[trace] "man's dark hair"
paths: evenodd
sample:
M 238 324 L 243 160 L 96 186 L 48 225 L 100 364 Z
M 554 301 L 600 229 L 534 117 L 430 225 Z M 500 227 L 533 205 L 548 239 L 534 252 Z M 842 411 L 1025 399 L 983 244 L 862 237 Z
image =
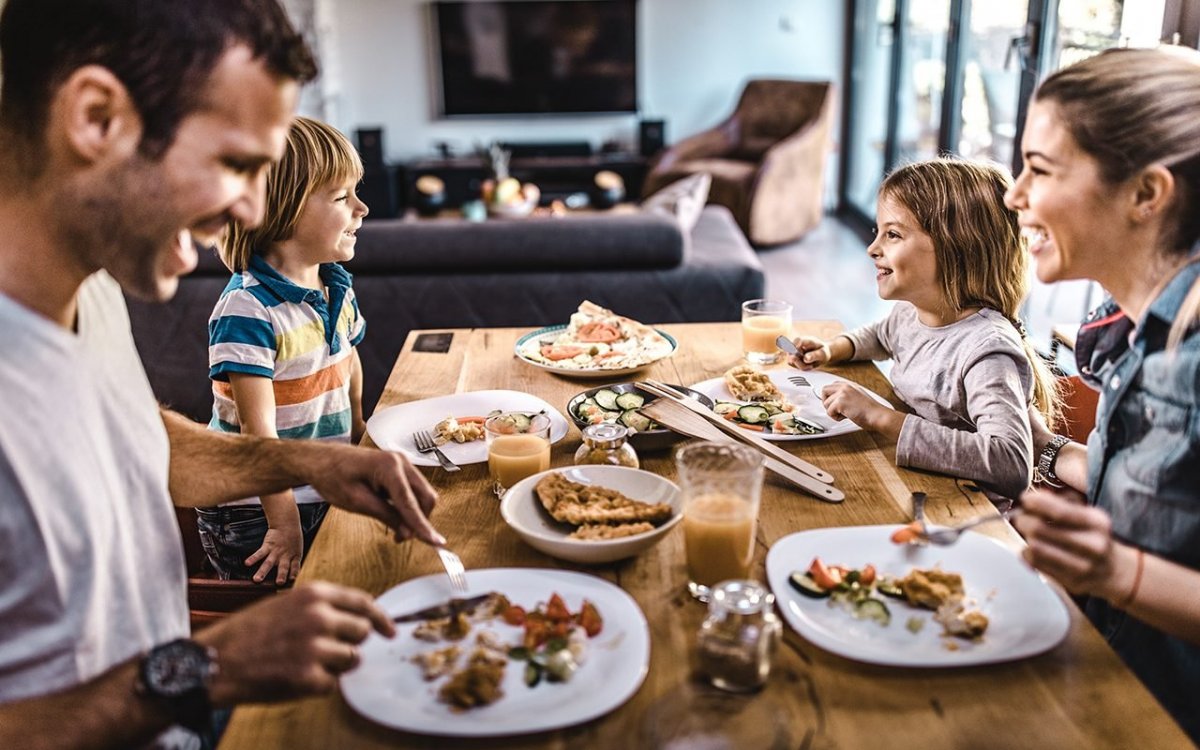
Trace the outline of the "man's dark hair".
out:
M 53 93 L 78 67 L 93 64 L 109 69 L 128 90 L 145 126 L 140 151 L 149 158 L 161 157 L 173 141 L 180 122 L 200 105 L 205 83 L 224 52 L 236 45 L 244 45 L 274 73 L 304 83 L 316 77 L 317 68 L 313 55 L 276 0 L 8 0 L 0 17 L 0 132 L 19 139 L 25 155 L 40 150 Z

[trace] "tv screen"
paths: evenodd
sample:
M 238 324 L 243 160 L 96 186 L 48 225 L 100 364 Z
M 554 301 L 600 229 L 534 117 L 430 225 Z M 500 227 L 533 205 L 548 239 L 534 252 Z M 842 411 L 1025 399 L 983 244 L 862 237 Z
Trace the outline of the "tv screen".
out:
M 636 112 L 636 0 L 523 0 L 515 1 L 434 2 L 441 84 L 441 113 L 446 116 L 557 113 Z

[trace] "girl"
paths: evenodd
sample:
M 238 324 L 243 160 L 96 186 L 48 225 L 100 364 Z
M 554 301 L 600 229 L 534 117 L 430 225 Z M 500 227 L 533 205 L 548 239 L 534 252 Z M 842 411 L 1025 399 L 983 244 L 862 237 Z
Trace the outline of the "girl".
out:
M 897 396 L 913 411 L 909 415 L 881 406 L 852 384 L 838 383 L 824 388 L 822 403 L 833 419 L 845 418 L 896 441 L 897 464 L 966 477 L 1005 497 L 1015 498 L 1030 485 L 1033 455 L 1029 411 L 1031 403 L 1053 424 L 1058 408 L 1053 376 L 1027 341 L 1017 315 L 1027 287 L 1027 259 L 1015 214 L 1004 207 L 1003 196 L 1011 183 L 1004 171 L 989 165 L 940 159 L 905 166 L 891 174 L 880 189 L 877 205 L 878 231 L 867 252 L 876 264 L 879 296 L 899 302 L 885 319 L 825 342 L 805 337 L 795 340 L 801 355 L 790 362 L 803 370 L 849 360 L 892 359 L 891 379 Z
M 1086 447 L 1066 440 L 1034 421 L 1034 441 L 1053 480 L 1063 488 L 1029 493 L 1022 499 L 1026 511 L 1016 524 L 1029 542 L 1026 555 L 1032 564 L 1082 596 L 1087 617 L 1194 740 L 1200 742 L 1200 583 L 1200 339 L 1196 329 L 1200 294 L 1200 211 L 1200 55 L 1180 47 L 1174 51 L 1122 49 L 1106 52 L 1056 72 L 1040 85 L 1031 104 L 1021 142 L 1025 166 L 1007 198 L 1032 242 L 1031 249 L 1041 281 L 1093 278 L 1109 292 L 1111 299 L 1081 330 L 1076 352 L 1082 374 L 1101 389 L 1096 425 Z
M 338 263 L 353 258 L 357 230 L 368 210 L 354 193 L 364 171 L 358 154 L 340 132 L 320 122 L 299 116 L 290 129 L 284 155 L 267 177 L 265 221 L 252 231 L 231 222 L 220 256 L 234 274 L 210 316 L 210 377 L 213 382 L 214 404 L 210 429 L 286 438 L 312 438 L 345 442 L 357 441 L 364 431 L 361 409 L 361 365 L 355 349 L 366 329 L 352 290 L 350 276 Z M 273 569 L 277 585 L 293 580 L 328 507 L 309 485 L 279 493 L 237 501 L 214 509 L 198 509 L 200 534 L 208 557 L 223 578 L 252 578 L 262 582 Z

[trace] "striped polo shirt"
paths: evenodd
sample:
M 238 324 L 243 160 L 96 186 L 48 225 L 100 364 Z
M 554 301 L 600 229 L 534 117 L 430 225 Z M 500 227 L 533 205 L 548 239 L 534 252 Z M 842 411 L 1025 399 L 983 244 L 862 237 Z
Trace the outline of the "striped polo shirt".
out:
M 337 263 L 322 264 L 318 272 L 329 294 L 295 285 L 258 256 L 252 256 L 248 270 L 233 275 L 217 303 L 209 320 L 209 361 L 215 403 L 209 429 L 240 433 L 240 424 L 229 381 L 229 373 L 243 373 L 271 378 L 276 404 L 276 430 L 280 438 L 350 441 L 351 425 L 350 379 L 353 348 L 362 340 L 366 328 L 351 287 L 353 277 Z M 297 502 L 320 500 L 305 493 L 296 492 Z

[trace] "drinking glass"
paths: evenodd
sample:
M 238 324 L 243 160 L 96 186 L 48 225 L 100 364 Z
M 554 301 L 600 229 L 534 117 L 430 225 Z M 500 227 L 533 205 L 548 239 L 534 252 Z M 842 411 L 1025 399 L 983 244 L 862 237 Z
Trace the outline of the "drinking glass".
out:
M 550 419 L 544 414 L 530 414 L 523 412 L 502 412 L 487 419 L 484 424 L 490 476 L 493 482 L 493 490 L 498 497 L 520 480 L 549 469 L 550 465 Z
M 749 363 L 758 365 L 773 364 L 781 360 L 783 354 L 776 345 L 776 338 L 782 335 L 790 338 L 793 306 L 786 301 L 766 299 L 747 300 L 742 305 L 742 326 L 744 355 Z
M 748 578 L 753 557 L 756 526 L 763 478 L 763 458 L 759 452 L 748 446 L 730 443 L 694 442 L 680 448 L 675 455 L 682 495 L 684 532 L 689 592 L 698 599 L 707 601 L 710 588 L 721 581 Z

